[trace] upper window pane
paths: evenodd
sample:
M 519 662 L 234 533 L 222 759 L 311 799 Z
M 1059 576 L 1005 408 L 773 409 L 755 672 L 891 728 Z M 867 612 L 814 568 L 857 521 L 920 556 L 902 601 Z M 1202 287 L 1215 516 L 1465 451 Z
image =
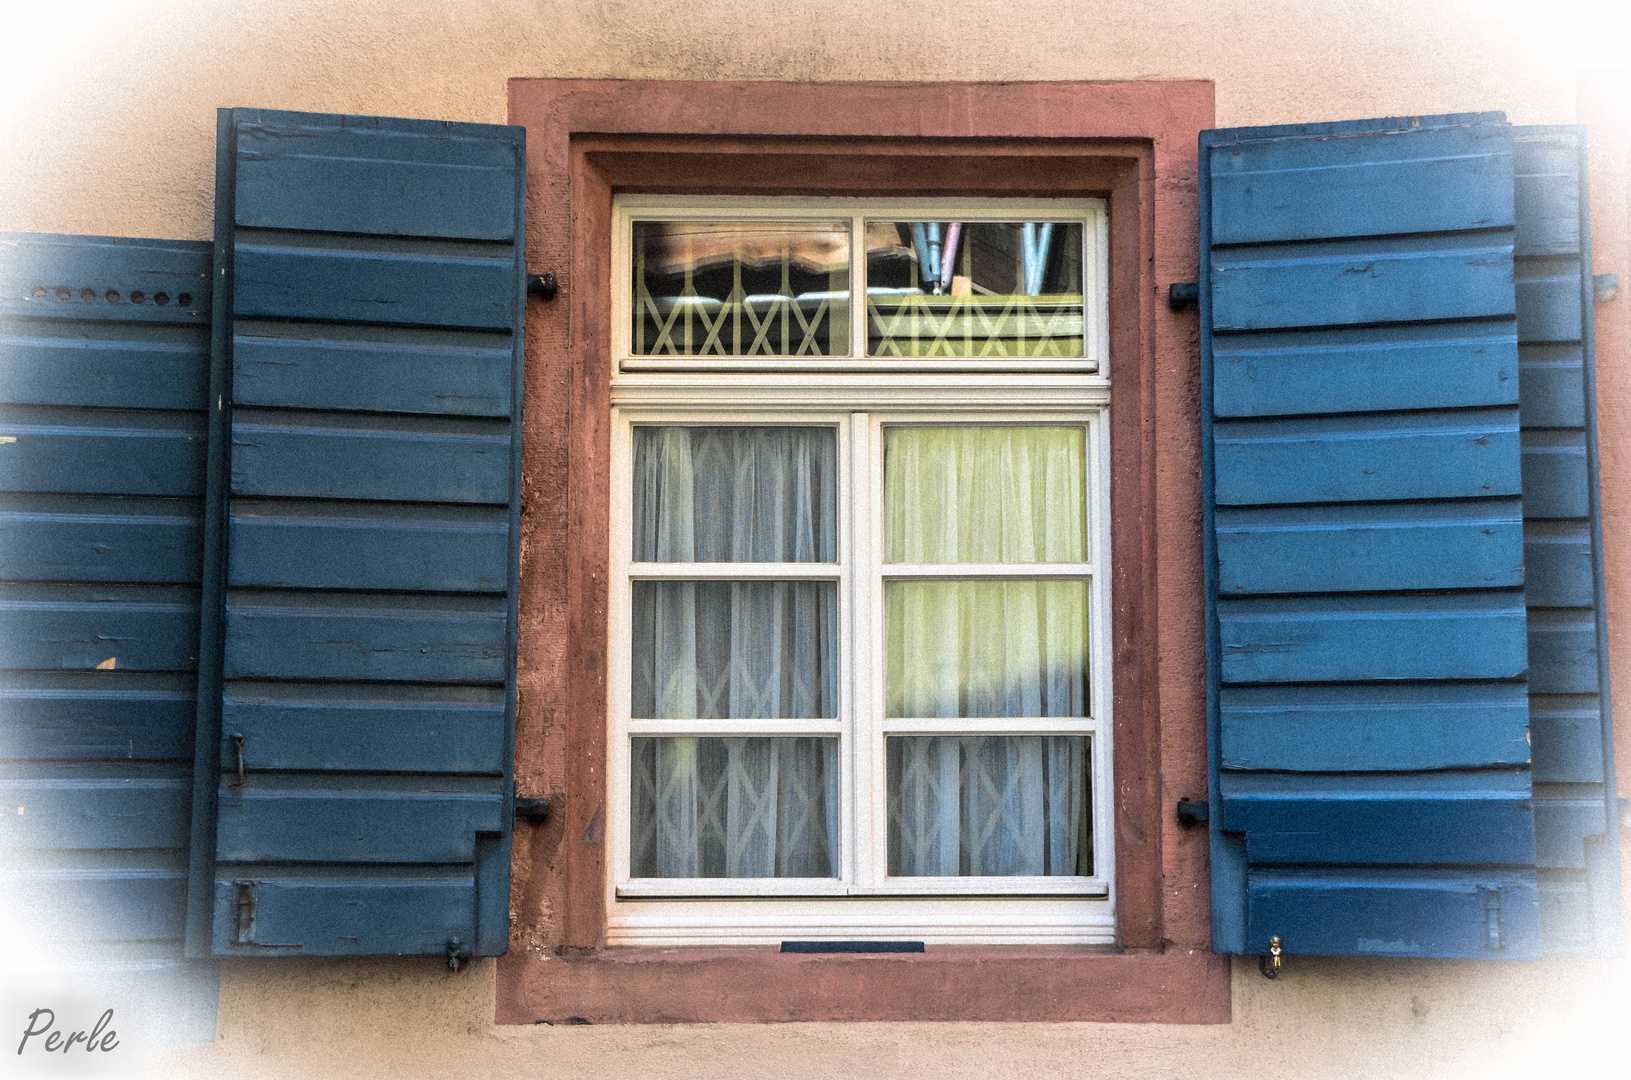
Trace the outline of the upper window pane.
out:
M 633 560 L 637 562 L 836 562 L 836 432 L 830 427 L 722 427 L 652 426 L 633 429 Z
M 867 350 L 871 357 L 1079 357 L 1084 354 L 1083 227 L 1080 223 L 1030 222 L 868 221 L 866 226 Z
M 637 356 L 844 356 L 849 354 L 850 256 L 849 221 L 638 221 L 633 224 L 633 307 L 630 350 Z
M 976 426 L 886 427 L 884 435 L 885 562 L 893 563 L 1007 563 L 1078 562 L 1086 560 L 1086 438 L 1081 426 Z

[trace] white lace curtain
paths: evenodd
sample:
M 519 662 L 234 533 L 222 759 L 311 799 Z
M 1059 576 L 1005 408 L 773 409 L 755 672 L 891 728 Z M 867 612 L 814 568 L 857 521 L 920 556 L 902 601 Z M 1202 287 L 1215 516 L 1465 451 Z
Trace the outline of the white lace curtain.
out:
M 636 877 L 828 877 L 836 873 L 839 799 L 836 738 L 637 738 L 634 757 L 631 871 Z M 645 582 L 634 584 L 631 706 L 635 718 L 830 718 L 837 715 L 837 594 L 834 582 Z M 663 562 L 830 562 L 836 559 L 836 440 L 831 428 L 636 428 L 634 451 L 634 561 Z

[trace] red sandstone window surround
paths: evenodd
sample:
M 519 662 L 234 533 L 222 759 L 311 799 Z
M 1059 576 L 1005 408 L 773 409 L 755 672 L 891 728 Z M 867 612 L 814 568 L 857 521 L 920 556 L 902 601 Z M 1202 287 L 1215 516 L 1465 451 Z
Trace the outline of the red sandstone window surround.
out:
M 1193 320 L 1157 303 L 1166 282 L 1194 277 L 1196 132 L 1212 123 L 1211 84 L 709 84 L 520 80 L 511 83 L 511 120 L 529 128 L 529 264 L 561 274 L 562 298 L 529 316 L 517 790 L 550 795 L 558 811 L 542 829 L 517 831 L 512 949 L 500 962 L 499 1020 L 517 1022 L 578 1016 L 598 1021 L 856 1019 L 1110 1019 L 1215 1022 L 1228 1020 L 1228 964 L 1206 948 L 1205 835 L 1180 831 L 1171 809 L 1177 797 L 1205 790 L 1202 700 Z M 650 951 L 606 948 L 608 630 L 612 195 L 638 194 L 1098 198 L 1110 205 L 1110 306 L 1112 577 L 1118 949 L 953 946 L 890 956 L 791 956 L 764 949 Z

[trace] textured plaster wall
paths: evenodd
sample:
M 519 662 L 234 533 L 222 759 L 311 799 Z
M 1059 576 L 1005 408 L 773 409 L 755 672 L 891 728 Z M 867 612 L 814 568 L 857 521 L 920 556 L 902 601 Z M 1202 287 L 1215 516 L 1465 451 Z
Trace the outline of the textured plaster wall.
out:
M 926 80 L 1209 79 L 1216 82 L 1219 125 L 1294 122 L 1381 115 L 1505 108 L 1517 123 L 1572 121 L 1577 63 L 1612 66 L 1613 37 L 1581 31 L 1599 0 L 1340 0 L 1001 0 L 956 4 L 935 0 L 821 0 L 151 0 L 0 0 L 0 228 L 191 238 L 211 237 L 214 109 L 231 105 L 504 122 L 506 79 L 514 76 L 801 80 L 922 79 Z
M 0 0 L 0 228 L 207 239 L 211 234 L 215 107 L 241 105 L 503 122 L 506 79 L 514 76 L 938 80 L 1203 78 L 1216 81 L 1219 125 L 1499 108 L 1523 123 L 1575 121 L 1578 67 L 1624 65 L 1625 15 L 1585 0 L 1518 4 L 1487 0 L 989 0 L 982 4 L 826 0 L 821 4 L 746 0 L 276 0 L 24 4 Z M 1624 1075 L 1631 1066 L 1631 970 L 1624 963 L 1511 965 L 1294 959 L 1280 981 L 1263 981 L 1249 963 L 1235 965 L 1233 1024 L 1213 1027 L 1081 1025 L 893 1024 L 653 1027 L 493 1026 L 493 965 L 486 961 L 455 977 L 428 960 L 225 965 L 217 1043 L 152 1051 L 150 1070 L 171 1077 L 920 1076 L 1383 1077 Z M 1631 366 L 1622 347 L 1605 414 L 1626 417 Z M 1619 504 L 1631 471 L 1614 461 Z M 1629 283 L 1623 236 L 1614 258 Z

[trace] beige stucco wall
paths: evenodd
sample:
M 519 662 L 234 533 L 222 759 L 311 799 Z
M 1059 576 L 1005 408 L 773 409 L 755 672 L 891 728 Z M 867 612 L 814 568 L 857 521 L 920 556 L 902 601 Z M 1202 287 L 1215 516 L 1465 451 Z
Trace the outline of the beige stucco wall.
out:
M 1220 126 L 1497 108 L 1523 123 L 1574 121 L 1577 68 L 1625 64 L 1626 24 L 1610 5 L 1447 0 L 988 0 L 984 3 L 736 0 L 170 0 L 136 3 L 0 3 L 0 228 L 207 239 L 211 235 L 215 107 L 241 105 L 503 122 L 506 79 L 513 76 L 935 80 L 1198 78 L 1215 80 Z M 216 1044 L 154 1051 L 149 1063 L 157 1075 L 182 1076 L 949 1076 L 1569 1076 L 1617 1058 L 1607 1076 L 1631 1070 L 1631 970 L 1624 963 L 1501 965 L 1296 959 L 1277 983 L 1236 964 L 1233 1025 L 1201 1028 L 1095 1025 L 821 1025 L 658 1027 L 494 1027 L 492 963 L 452 976 L 431 961 L 226 964 Z

